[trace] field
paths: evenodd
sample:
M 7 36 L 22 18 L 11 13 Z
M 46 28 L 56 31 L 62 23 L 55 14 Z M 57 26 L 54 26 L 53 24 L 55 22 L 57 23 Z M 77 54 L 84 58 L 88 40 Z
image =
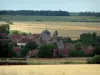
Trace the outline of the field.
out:
M 30 58 L 26 60 L 18 60 L 16 59 L 12 60 L 8 59 L 4 60 L 0 60 L 1 63 L 4 62 L 12 63 L 17 62 L 17 63 L 20 62 L 25 63 L 29 65 L 41 65 L 45 64 L 45 65 L 49 64 L 50 65 L 55 64 L 53 65 L 59 64 L 57 65 L 64 64 L 87 64 L 87 59 L 90 57 L 86 58 L 88 57 L 78 57 L 80 58 L 76 57 L 78 58 L 74 57 L 76 58 L 42 58 L 44 59 L 40 58 Z
M 0 21 L 6 21 L 6 20 L 10 20 L 10 21 L 48 21 L 48 22 L 81 22 L 84 21 L 84 22 L 100 22 L 100 17 L 95 17 L 95 16 L 22 16 L 22 15 L 0 15 Z M 83 19 L 82 19 L 83 18 Z M 83 20 L 84 19 L 84 20 Z
M 0 23 L 5 23 L 3 22 L 8 20 L 14 23 L 13 24 L 13 25 L 10 26 L 10 29 L 13 30 L 18 30 L 23 32 L 34 33 L 40 33 L 47 28 L 52 34 L 55 30 L 58 30 L 59 36 L 68 37 L 72 37 L 70 38 L 75 39 L 79 38 L 80 34 L 84 33 L 88 33 L 88 32 L 92 33 L 93 32 L 97 32 L 98 35 L 100 35 L 100 17 L 90 16 L 30 16 L 14 15 L 0 15 Z M 83 19 L 85 20 L 82 20 Z
M 10 66 L 4 65 L 6 66 L 0 66 L 0 75 L 100 75 L 100 70 L 99 72 L 100 68 L 100 65 L 96 64 L 95 65 L 91 64 L 60 64 L 56 65 L 58 64 L 54 65 L 55 64 L 51 65 L 53 64 L 49 65 L 51 64 L 47 65 L 46 64 L 44 65 L 19 65 L 13 66 L 15 65 Z M 46 63 L 61 62 L 86 62 L 87 58 L 85 57 L 83 58 L 59 58 L 61 59 L 55 58 L 50 59 L 46 58 L 45 59 L 37 58 L 39 59 L 35 58 L 31 58 L 27 60 L 28 62 L 35 63 Z
M 97 23 L 83 22 L 35 22 L 29 21 L 31 22 L 25 21 L 13 21 L 13 25 L 10 26 L 10 30 L 16 30 L 29 33 L 41 33 L 43 30 L 48 29 L 51 33 L 52 35 L 54 31 L 57 30 L 58 30 L 59 36 L 61 36 L 66 37 L 64 36 L 68 37 L 72 37 L 72 39 L 74 39 L 79 38 L 80 34 L 85 33 L 91 32 L 89 33 L 97 32 L 98 35 L 100 35 L 100 23 L 95 22 Z M 4 23 L 5 22 L 0 22 L 0 23 Z
M 20 66 L 21 65 L 17 66 L 0 66 L 0 75 L 100 75 L 100 65 L 91 65 L 84 64 L 80 65 L 33 65 L 35 66 L 30 65 L 26 66 L 28 65 Z
M 30 22 L 26 21 L 12 21 L 13 23 L 13 25 L 10 25 L 10 30 L 16 30 L 29 33 L 41 33 L 43 30 L 48 29 L 51 33 L 52 35 L 54 31 L 57 30 L 58 30 L 59 36 L 61 36 L 66 37 L 64 36 L 68 37 L 71 37 L 73 39 L 79 38 L 80 34 L 85 33 L 91 32 L 89 33 L 97 32 L 98 35 L 100 35 L 100 23 L 96 22 L 95 23 L 89 22 L 40 22 L 28 21 Z M 4 21 L 1 21 L 0 24 L 5 23 Z

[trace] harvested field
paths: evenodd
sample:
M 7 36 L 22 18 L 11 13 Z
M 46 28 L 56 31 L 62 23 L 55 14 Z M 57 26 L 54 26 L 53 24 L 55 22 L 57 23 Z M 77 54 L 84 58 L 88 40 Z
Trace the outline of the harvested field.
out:
M 100 65 L 91 65 L 83 64 L 81 65 L 37 65 L 31 66 L 33 65 L 27 65 L 29 66 L 25 65 L 21 66 L 22 65 L 16 66 L 0 66 L 0 75 L 100 75 Z
M 79 38 L 80 34 L 84 33 L 88 33 L 88 32 L 92 33 L 93 32 L 97 32 L 98 35 L 100 35 L 100 23 L 96 22 L 95 23 L 89 22 L 36 22 L 28 21 L 30 22 L 26 21 L 13 21 L 13 25 L 10 26 L 10 30 L 19 30 L 20 31 L 30 33 L 28 32 L 33 33 L 40 33 L 47 28 L 52 34 L 55 30 L 58 30 L 59 36 L 61 36 L 66 37 L 64 36 L 69 37 L 71 37 L 75 39 L 75 38 Z M 0 23 L 4 23 L 5 22 L 0 22 Z

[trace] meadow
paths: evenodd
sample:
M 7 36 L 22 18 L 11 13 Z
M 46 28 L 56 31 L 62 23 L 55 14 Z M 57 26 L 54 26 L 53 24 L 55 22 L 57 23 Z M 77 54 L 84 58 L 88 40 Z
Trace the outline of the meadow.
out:
M 29 16 L 17 15 L 0 15 L 0 21 L 9 21 L 7 20 L 12 21 L 42 21 L 55 22 L 100 22 L 100 17 L 90 16 L 31 16 L 27 15 Z

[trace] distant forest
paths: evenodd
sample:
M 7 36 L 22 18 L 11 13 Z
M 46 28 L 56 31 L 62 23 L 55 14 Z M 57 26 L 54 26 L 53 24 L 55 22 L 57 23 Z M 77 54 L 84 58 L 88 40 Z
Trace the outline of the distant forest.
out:
M 49 11 L 43 10 L 39 10 L 41 11 L 36 10 L 38 11 L 32 10 L 19 10 L 15 11 L 11 10 L 2 10 L 1 12 L 0 10 L 0 15 L 25 15 L 38 16 L 70 16 L 69 12 L 65 11 L 51 11 L 47 10 Z
M 81 12 L 80 11 L 79 16 L 100 16 L 100 12 Z
M 100 16 L 100 12 L 72 12 L 64 11 L 58 10 L 60 11 L 46 10 L 39 10 L 41 11 L 37 10 L 15 10 L 17 11 L 11 10 L 1 10 L 0 13 L 0 15 L 25 15 L 29 16 L 27 15 L 34 16 Z

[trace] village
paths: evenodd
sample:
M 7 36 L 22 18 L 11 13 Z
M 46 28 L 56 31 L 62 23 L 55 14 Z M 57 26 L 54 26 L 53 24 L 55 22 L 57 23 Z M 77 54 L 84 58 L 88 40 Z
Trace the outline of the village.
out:
M 33 48 L 32 46 L 32 48 L 28 48 L 28 49 L 25 55 L 23 56 L 26 57 L 38 57 L 39 49 L 39 47 L 47 45 L 53 45 L 51 44 L 56 45 L 51 48 L 50 49 L 52 53 L 52 57 L 58 57 L 57 55 L 57 54 L 61 55 L 59 57 L 85 57 L 94 55 L 92 53 L 94 49 L 95 48 L 93 44 L 99 44 L 100 42 L 94 42 L 92 41 L 92 43 L 89 40 L 87 43 L 87 41 L 88 40 L 91 38 L 88 39 L 89 38 L 86 38 L 88 34 L 91 36 L 88 37 L 91 37 L 92 39 L 91 35 L 88 33 L 79 34 L 81 35 L 80 37 L 81 40 L 83 38 L 81 37 L 82 35 L 85 39 L 85 41 L 87 44 L 84 44 L 84 42 L 82 42 L 84 39 L 80 41 L 79 39 L 77 40 L 72 40 L 71 38 L 67 37 L 59 37 L 59 34 L 56 29 L 53 33 L 52 35 L 48 29 L 46 29 L 43 31 L 39 34 L 33 34 L 29 35 L 23 34 L 13 34 L 9 35 L 5 33 L 0 33 L 0 40 L 1 40 L 5 39 L 4 40 L 8 39 L 12 41 L 13 45 L 12 50 L 16 52 L 19 57 L 21 57 L 20 53 L 23 48 L 26 47 L 27 44 L 34 46 L 34 42 L 38 47 Z M 96 41 L 96 33 L 93 33 L 94 35 L 93 39 L 91 40 L 93 40 L 95 39 Z M 77 51 L 79 52 L 77 56 Z M 88 42 L 89 42 L 91 43 L 88 43 Z M 75 52 L 76 50 L 76 54 Z M 87 35 L 84 35 L 85 34 Z

